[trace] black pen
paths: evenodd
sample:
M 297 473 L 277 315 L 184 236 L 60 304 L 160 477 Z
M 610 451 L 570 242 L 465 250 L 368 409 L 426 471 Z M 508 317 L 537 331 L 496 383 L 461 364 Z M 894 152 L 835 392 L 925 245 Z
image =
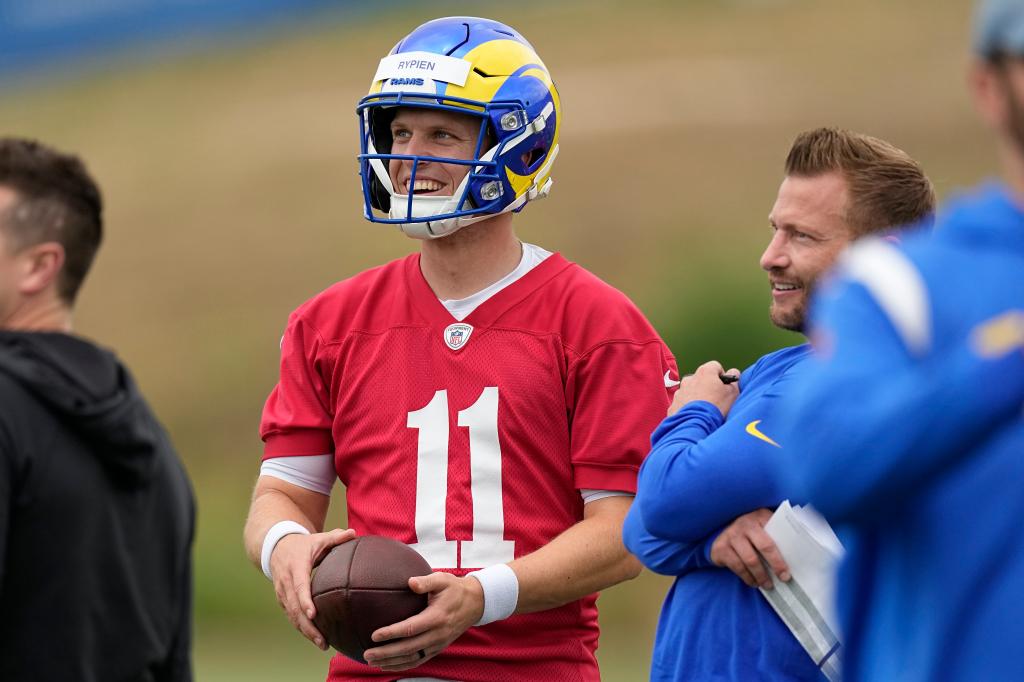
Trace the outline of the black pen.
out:
M 731 384 L 736 382 L 740 379 L 739 375 L 728 374 L 724 372 L 719 373 L 719 378 L 723 384 Z

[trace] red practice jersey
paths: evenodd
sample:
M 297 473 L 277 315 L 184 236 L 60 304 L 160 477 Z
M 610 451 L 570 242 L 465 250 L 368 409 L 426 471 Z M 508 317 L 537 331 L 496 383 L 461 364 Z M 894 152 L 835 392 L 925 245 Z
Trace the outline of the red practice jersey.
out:
M 644 317 L 624 295 L 556 253 L 479 306 L 461 324 L 450 315 L 424 280 L 415 254 L 337 283 L 292 313 L 283 341 L 280 380 L 266 402 L 261 428 L 266 458 L 333 453 L 337 475 L 346 487 L 350 527 L 359 533 L 392 537 L 417 549 L 435 569 L 460 575 L 533 552 L 582 519 L 581 488 L 635 492 L 637 471 L 649 447 L 649 435 L 666 414 L 676 368 L 672 355 Z M 469 630 L 440 655 L 404 674 L 386 673 L 336 654 L 331 663 L 329 680 L 383 680 L 424 675 L 467 682 L 520 682 L 524 680 L 599 681 L 595 652 L 598 639 L 596 594 L 553 609 L 514 617 Z

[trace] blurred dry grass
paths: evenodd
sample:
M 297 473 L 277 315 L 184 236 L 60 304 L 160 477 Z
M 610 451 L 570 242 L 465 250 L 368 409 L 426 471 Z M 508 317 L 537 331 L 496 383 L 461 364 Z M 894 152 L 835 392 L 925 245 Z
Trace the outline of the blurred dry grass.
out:
M 416 245 L 390 229 L 363 223 L 356 173 L 357 133 L 353 110 L 379 59 L 397 38 L 426 19 L 446 14 L 483 14 L 508 22 L 530 38 L 554 73 L 565 107 L 563 137 L 552 198 L 525 211 L 519 221 L 521 237 L 561 251 L 628 293 L 646 310 L 687 368 L 713 357 L 741 366 L 770 349 L 799 340 L 769 328 L 763 278 L 757 268 L 785 152 L 797 131 L 834 124 L 888 138 L 922 161 L 942 195 L 995 167 L 986 135 L 972 114 L 963 84 L 969 1 L 701 0 L 689 3 L 600 1 L 517 5 L 514 13 L 498 3 L 398 4 L 373 17 L 326 22 L 184 57 L 145 61 L 0 94 L 0 132 L 37 137 L 83 155 L 103 184 L 108 202 L 108 238 L 82 298 L 76 322 L 81 332 L 117 349 L 132 367 L 174 436 L 196 481 L 202 507 L 197 552 L 197 655 L 200 680 L 316 679 L 324 665 L 276 613 L 271 592 L 242 556 L 239 536 L 261 448 L 255 431 L 262 402 L 275 380 L 278 338 L 290 309 L 338 279 L 411 250 Z M 602 659 L 607 680 L 642 680 L 665 581 L 647 576 L 602 596 Z

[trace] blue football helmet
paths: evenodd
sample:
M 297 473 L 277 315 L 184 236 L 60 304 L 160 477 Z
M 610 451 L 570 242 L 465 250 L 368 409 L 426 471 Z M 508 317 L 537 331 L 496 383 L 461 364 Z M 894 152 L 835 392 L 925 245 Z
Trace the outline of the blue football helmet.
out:
M 380 63 L 368 95 L 357 105 L 361 138 L 360 169 L 364 198 L 364 217 L 373 222 L 398 225 L 407 235 L 424 239 L 442 237 L 468 225 L 502 213 L 520 211 L 528 201 L 546 196 L 551 186 L 551 166 L 557 154 L 561 117 L 559 96 L 547 69 L 530 44 L 516 30 L 493 20 L 469 17 L 447 17 L 428 22 L 404 37 Z M 392 154 L 391 122 L 398 107 L 412 107 L 469 114 L 480 118 L 480 132 L 472 160 Z M 470 166 L 466 176 L 451 196 L 399 195 L 387 171 L 392 160 L 413 161 L 411 187 L 420 161 Z

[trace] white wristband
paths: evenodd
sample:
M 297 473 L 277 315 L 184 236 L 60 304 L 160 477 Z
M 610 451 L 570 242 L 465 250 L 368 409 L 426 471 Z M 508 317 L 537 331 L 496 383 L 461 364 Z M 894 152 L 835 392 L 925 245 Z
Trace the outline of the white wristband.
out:
M 289 520 L 284 520 L 273 525 L 268 531 L 264 539 L 261 554 L 261 565 L 263 572 L 269 580 L 273 580 L 270 568 L 270 558 L 277 543 L 285 536 L 289 534 L 299 534 L 310 535 L 309 531 L 299 523 Z
M 519 587 L 518 579 L 514 571 L 506 564 L 497 564 L 468 574 L 479 582 L 483 588 L 484 598 L 484 608 L 482 616 L 474 625 L 478 626 L 505 619 L 513 614 L 518 603 Z

